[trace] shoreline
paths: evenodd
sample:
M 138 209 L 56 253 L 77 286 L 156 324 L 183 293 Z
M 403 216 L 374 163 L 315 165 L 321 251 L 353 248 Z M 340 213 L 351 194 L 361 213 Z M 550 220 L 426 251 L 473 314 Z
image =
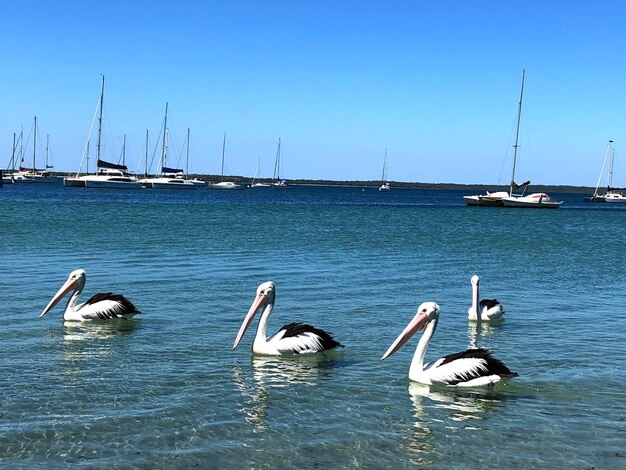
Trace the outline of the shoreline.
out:
M 408 182 L 394 181 L 388 181 L 392 189 L 416 189 L 439 190 L 455 190 L 482 193 L 500 191 L 508 191 L 509 185 L 504 185 L 444 183 Z M 289 186 L 344 187 L 378 188 L 381 183 L 377 180 L 371 180 L 367 181 L 361 180 L 350 181 L 344 180 L 289 179 L 288 179 L 286 180 Z M 537 192 L 578 193 L 582 194 L 593 193 L 595 188 L 590 186 L 560 185 L 531 184 L 528 193 Z M 223 177 L 219 175 L 203 174 L 188 174 L 189 178 L 197 178 L 209 182 L 218 181 Z M 239 176 L 225 176 L 223 178 L 245 184 L 251 184 L 254 178 Z M 57 179 L 75 174 L 64 172 L 51 172 Z M 257 178 L 256 181 L 264 183 L 272 183 L 272 178 Z

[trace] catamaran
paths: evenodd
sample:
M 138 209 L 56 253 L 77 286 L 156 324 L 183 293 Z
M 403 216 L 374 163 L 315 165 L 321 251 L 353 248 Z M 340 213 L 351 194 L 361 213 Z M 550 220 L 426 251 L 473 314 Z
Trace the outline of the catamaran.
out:
M 168 134 L 167 119 L 168 103 L 166 103 L 163 131 L 163 139 L 161 157 L 161 173 L 157 176 L 145 178 L 139 181 L 144 188 L 159 189 L 195 190 L 198 186 L 186 178 L 186 174 L 184 170 L 167 166 Z M 189 128 L 187 134 L 187 142 L 189 142 Z M 146 150 L 148 144 L 146 139 Z M 147 163 L 147 154 L 146 156 L 146 165 Z
M 80 168 L 85 158 L 88 154 L 89 142 L 88 138 L 78 172 L 73 176 L 64 178 L 64 187 L 78 187 L 108 189 L 140 189 L 141 185 L 135 176 L 128 173 L 128 169 L 124 162 L 121 164 L 112 163 L 101 159 L 102 125 L 104 90 L 105 76 L 102 74 L 101 91 L 100 98 L 97 110 L 98 112 L 98 135 L 96 151 L 97 161 L 97 172 L 93 174 L 80 175 Z M 125 152 L 125 137 L 122 152 L 122 158 L 124 158 Z

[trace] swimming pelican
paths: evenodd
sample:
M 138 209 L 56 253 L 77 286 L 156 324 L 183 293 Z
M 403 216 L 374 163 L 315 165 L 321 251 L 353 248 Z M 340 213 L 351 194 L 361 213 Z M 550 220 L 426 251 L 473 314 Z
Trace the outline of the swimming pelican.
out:
M 471 321 L 490 321 L 492 322 L 502 320 L 504 319 L 504 310 L 497 299 L 483 299 L 479 301 L 479 277 L 475 275 L 471 277 L 472 293 L 472 305 L 468 310 L 468 319 Z M 479 318 L 477 314 L 477 309 L 481 313 Z
M 483 349 L 472 349 L 443 357 L 433 362 L 423 364 L 425 354 L 429 343 L 436 329 L 440 312 L 440 306 L 434 302 L 426 302 L 421 304 L 415 316 L 382 357 L 382 361 L 393 354 L 405 344 L 417 331 L 425 330 L 418 344 L 409 371 L 409 379 L 413 381 L 428 385 L 435 383 L 468 387 L 494 384 L 504 379 L 509 379 L 519 374 L 509 370 L 502 362 L 492 357 L 490 351 Z
M 73 293 L 67 304 L 63 317 L 65 321 L 84 321 L 93 320 L 126 319 L 130 318 L 136 314 L 140 313 L 130 301 L 123 296 L 118 294 L 106 293 L 99 293 L 94 295 L 84 303 L 76 306 L 76 302 L 85 285 L 86 279 L 86 272 L 82 269 L 78 269 L 70 273 L 68 279 L 55 295 L 40 315 L 40 318 L 50 311 L 66 294 L 73 290 Z
M 267 338 L 266 333 L 267 323 L 273 308 L 275 299 L 275 286 L 273 282 L 269 281 L 259 285 L 256 296 L 239 330 L 232 349 L 237 347 L 243 336 L 250 325 L 255 315 L 261 308 L 265 307 L 258 324 L 257 332 L 252 345 L 253 354 L 268 355 L 310 354 L 343 346 L 332 338 L 327 332 L 309 325 L 300 323 L 291 323 L 284 326 L 272 337 Z

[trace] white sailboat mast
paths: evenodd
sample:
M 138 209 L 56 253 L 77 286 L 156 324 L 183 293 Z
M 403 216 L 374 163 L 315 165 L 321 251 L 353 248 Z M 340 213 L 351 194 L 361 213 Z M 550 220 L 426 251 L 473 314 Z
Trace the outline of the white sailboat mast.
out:
M 512 196 L 515 184 L 515 176 L 516 162 L 518 150 L 519 144 L 518 146 L 520 126 L 522 105 L 523 97 L 524 86 L 525 74 L 525 68 L 522 72 L 522 77 L 520 97 L 518 108 L 517 119 L 516 136 L 514 148 L 514 157 L 513 162 L 511 182 L 510 187 L 509 196 Z
M 103 108 L 104 86 L 105 76 L 102 74 L 101 95 L 100 97 L 99 114 L 98 120 L 99 124 L 98 132 L 97 149 L 96 154 L 97 160 L 99 163 L 101 155 L 101 138 L 102 120 Z
M 161 169 L 160 173 L 162 173 L 163 169 L 163 168 L 166 164 L 167 146 L 167 121 L 168 103 L 166 102 L 164 122 L 164 127 L 162 151 L 161 160 Z

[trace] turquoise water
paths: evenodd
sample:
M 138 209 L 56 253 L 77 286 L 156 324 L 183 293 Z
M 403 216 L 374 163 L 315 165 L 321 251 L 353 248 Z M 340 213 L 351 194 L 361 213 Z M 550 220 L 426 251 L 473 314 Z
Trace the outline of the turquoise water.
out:
M 0 466 L 16 468 L 83 466 L 137 468 L 310 468 L 320 466 L 347 468 L 626 468 L 626 350 L 626 209 L 583 204 L 579 195 L 556 195 L 567 202 L 556 212 L 465 207 L 459 191 L 394 190 L 384 195 L 374 189 L 303 187 L 282 190 L 164 192 L 67 189 L 58 185 L 32 187 L 12 185 L 0 191 Z M 417 338 L 383 363 L 379 358 L 413 316 L 419 303 L 437 300 L 442 310 L 439 327 L 427 354 L 427 360 L 468 348 L 471 342 L 490 349 L 520 376 L 492 389 L 427 388 L 408 383 L 407 372 Z M 269 330 L 273 332 L 286 323 L 303 320 L 333 333 L 346 348 L 319 357 L 285 358 L 252 358 L 249 348 L 255 330 L 249 331 L 238 349 L 232 350 L 234 338 L 260 282 L 274 280 L 278 292 Z M 138 321 L 75 325 L 62 322 L 63 302 L 42 319 L 37 317 L 72 270 L 81 267 L 89 274 L 83 300 L 99 291 L 123 292 L 143 313 Z M 471 301 L 470 275 L 481 275 L 481 297 L 497 297 L 507 309 L 507 321 L 499 327 L 471 328 L 465 316 Z

